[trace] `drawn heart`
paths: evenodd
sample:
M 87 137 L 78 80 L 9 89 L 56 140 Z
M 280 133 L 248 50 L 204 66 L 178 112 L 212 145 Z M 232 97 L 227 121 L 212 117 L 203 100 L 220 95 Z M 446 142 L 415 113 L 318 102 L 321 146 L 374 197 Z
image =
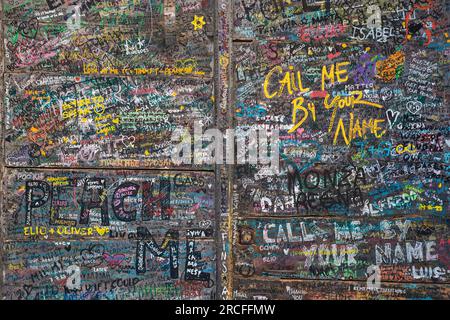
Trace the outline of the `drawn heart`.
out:
M 33 18 L 33 19 L 27 22 L 27 20 L 19 24 L 18 30 L 22 35 L 23 36 L 31 39 L 35 39 L 39 29 L 39 23 L 37 19 L 38 18 Z
M 283 251 L 285 255 L 289 255 L 289 253 L 290 249 L 283 249 Z
M 126 148 L 134 147 L 134 142 L 135 144 L 136 138 L 134 136 L 130 136 L 130 137 L 122 135 L 121 137 L 122 141 L 122 142 Z
M 31 291 L 32 293 L 33 286 L 29 285 L 23 285 L 23 289 L 26 291 L 27 295 L 30 295 Z
M 407 103 L 407 107 L 408 111 L 415 115 L 421 110 L 423 106 L 421 102 L 419 101 L 411 101 Z
M 389 121 L 390 126 L 391 130 L 393 126 L 394 126 L 397 121 L 398 117 L 400 114 L 400 112 L 398 111 L 394 111 L 390 109 L 386 111 L 386 113 L 388 121 Z
M 109 228 L 105 227 L 106 228 L 100 228 L 96 226 L 95 229 L 100 236 L 102 236 L 106 233 L 109 232 Z
M 71 249 L 71 245 L 69 245 L 71 244 L 67 245 L 64 247 L 67 252 L 69 252 Z
M 103 257 L 106 261 L 110 267 L 115 268 L 119 266 L 124 262 L 128 260 L 127 259 L 123 254 L 119 254 L 111 255 L 107 253 L 105 253 L 104 252 Z
M 206 220 L 204 221 L 200 221 L 199 224 L 200 228 L 206 229 L 207 228 L 212 224 L 210 220 Z

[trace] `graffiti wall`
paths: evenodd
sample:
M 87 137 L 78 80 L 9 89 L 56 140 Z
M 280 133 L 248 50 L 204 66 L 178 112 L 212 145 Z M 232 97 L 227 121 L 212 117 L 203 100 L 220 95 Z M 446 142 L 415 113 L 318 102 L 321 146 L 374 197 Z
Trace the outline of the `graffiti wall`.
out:
M 3 300 L 170 300 L 251 299 L 261 300 L 445 299 L 450 299 L 449 168 L 449 5 L 443 0 L 216 0 L 35 0 L 0 0 L 1 67 L 1 164 L 0 293 Z
M 212 29 L 211 14 L 212 6 L 207 0 L 197 4 L 190 1 L 75 1 L 69 6 L 65 1 L 4 1 L 5 83 L 5 164 L 13 166 L 56 167 L 131 167 L 168 168 L 176 166 L 169 157 L 172 151 L 171 135 L 177 126 L 191 126 L 195 120 L 201 120 L 206 127 L 212 125 L 214 116 L 212 72 L 213 58 L 213 42 L 208 30 Z M 205 26 L 194 30 L 191 20 L 201 14 Z
M 215 299 L 217 290 L 215 189 L 216 181 L 211 165 L 173 163 L 171 156 L 177 143 L 171 137 L 179 126 L 190 130 L 196 120 L 206 128 L 214 125 L 215 115 L 213 70 L 214 66 L 214 2 L 182 0 L 120 1 L 26 1 L 4 0 L 2 4 L 2 57 L 4 73 L 2 88 L 2 164 L 2 295 L 3 299 L 76 300 Z
M 133 171 L 73 172 L 8 170 L 5 174 L 5 218 L 4 230 L 7 240 L 4 245 L 5 263 L 5 288 L 7 297 L 14 299 L 136 299 L 141 298 L 168 299 L 213 298 L 213 290 L 215 283 L 214 211 L 213 178 L 211 174 L 203 174 L 167 172 L 150 173 Z
M 448 5 L 443 1 L 296 1 L 235 0 L 233 29 L 233 73 L 235 84 L 233 103 L 236 125 L 249 130 L 256 128 L 269 132 L 279 131 L 280 168 L 276 174 L 269 172 L 266 165 L 240 166 L 235 167 L 232 205 L 233 217 L 233 299 L 440 299 L 449 297 L 448 159 Z

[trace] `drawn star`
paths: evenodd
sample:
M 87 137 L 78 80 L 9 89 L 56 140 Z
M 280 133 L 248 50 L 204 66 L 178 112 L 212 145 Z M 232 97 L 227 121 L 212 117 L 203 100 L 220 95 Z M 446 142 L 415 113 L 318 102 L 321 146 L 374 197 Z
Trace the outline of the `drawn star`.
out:
M 193 22 L 192 20 L 192 25 L 194 26 L 194 30 L 203 29 L 203 26 L 207 23 L 204 20 L 204 16 L 199 16 L 195 15 L 194 18 Z

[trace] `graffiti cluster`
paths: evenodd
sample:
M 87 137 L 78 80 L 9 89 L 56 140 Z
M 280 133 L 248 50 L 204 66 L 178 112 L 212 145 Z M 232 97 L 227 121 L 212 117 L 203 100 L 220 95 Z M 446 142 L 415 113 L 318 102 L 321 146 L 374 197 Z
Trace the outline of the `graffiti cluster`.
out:
M 449 5 L 443 0 L 104 0 L 4 0 L 0 2 L 1 42 L 1 160 L 0 299 L 35 300 L 258 299 L 450 299 L 449 170 L 449 125 L 448 106 L 450 31 L 448 27 Z M 229 146 L 240 150 L 235 163 L 173 162 L 181 142 L 186 142 L 199 123 L 203 129 L 238 132 L 236 141 L 223 143 L 221 153 L 228 156 Z M 250 161 L 252 149 L 260 155 L 268 149 L 267 158 L 277 156 L 278 167 Z M 173 137 L 179 128 L 186 130 L 176 142 Z M 194 149 L 193 157 L 205 158 Z M 209 147 L 204 140 L 195 146 Z
M 5 160 L 7 165 L 41 167 L 50 166 L 73 167 L 158 167 L 163 168 L 176 166 L 171 161 L 172 148 L 171 137 L 174 130 L 179 126 L 192 126 L 195 120 L 211 125 L 213 120 L 212 85 L 210 80 L 182 79 L 152 79 L 144 77 L 110 77 L 34 75 L 14 75 L 5 80 L 6 104 Z

